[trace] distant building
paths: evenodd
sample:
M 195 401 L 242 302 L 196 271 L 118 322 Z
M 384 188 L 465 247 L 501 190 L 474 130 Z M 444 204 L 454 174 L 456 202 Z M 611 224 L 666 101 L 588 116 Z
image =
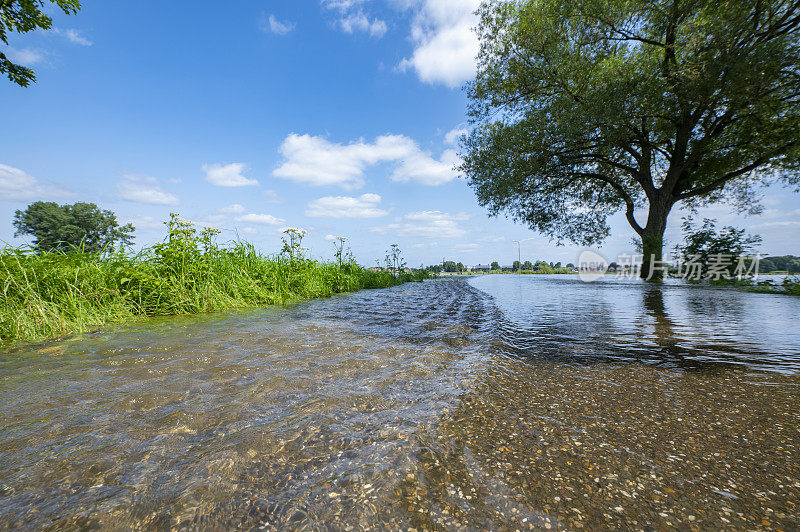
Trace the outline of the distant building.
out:
M 468 268 L 472 271 L 490 271 L 491 267 L 487 264 L 485 265 L 479 264 Z

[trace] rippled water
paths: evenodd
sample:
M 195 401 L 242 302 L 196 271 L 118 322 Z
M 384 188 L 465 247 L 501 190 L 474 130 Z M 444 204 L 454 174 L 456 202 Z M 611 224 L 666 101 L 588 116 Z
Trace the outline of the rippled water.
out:
M 153 320 L 0 355 L 0 528 L 170 529 L 375 528 L 666 528 L 670 527 L 796 529 L 800 526 L 800 298 L 671 285 L 656 287 L 609 279 L 586 286 L 574 277 L 507 275 L 433 281 L 309 302 L 290 308 Z

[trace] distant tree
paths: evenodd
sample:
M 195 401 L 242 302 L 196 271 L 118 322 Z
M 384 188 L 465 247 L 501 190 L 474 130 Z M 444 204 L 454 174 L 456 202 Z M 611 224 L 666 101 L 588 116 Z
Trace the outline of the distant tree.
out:
M 493 261 L 495 262 L 492 262 L 490 267 L 492 271 L 493 270 L 499 270 L 501 269 L 499 264 L 497 261 Z
M 130 245 L 133 239 L 132 233 L 136 230 L 130 223 L 120 227 L 113 212 L 99 209 L 94 203 L 76 203 L 72 205 L 59 205 L 53 202 L 43 202 L 39 201 L 28 206 L 24 211 L 16 210 L 13 223 L 16 229 L 15 236 L 30 235 L 34 237 L 34 247 L 39 251 L 70 250 L 73 246 L 80 247 L 89 252 L 94 252 L 115 244 Z
M 465 271 L 465 268 L 462 262 L 458 262 L 456 265 L 456 271 L 460 273 L 461 272 Z
M 453 261 L 447 261 L 443 263 L 443 270 L 446 272 L 451 273 L 455 273 L 457 270 L 457 264 Z
M 768 258 L 760 260 L 759 268 L 760 272 L 765 273 L 769 273 L 777 270 L 774 263 Z
M 564 267 L 569 268 L 573 268 L 575 267 L 573 263 L 569 263 Z
M 750 213 L 757 209 L 757 186 L 779 179 L 796 186 L 800 180 L 800 99 L 798 64 L 800 51 L 800 7 L 796 0 L 653 0 L 646 2 L 627 0 L 487 0 L 479 9 L 481 46 L 477 76 L 468 87 L 472 130 L 462 143 L 462 171 L 491 215 L 507 212 L 512 218 L 556 239 L 584 245 L 596 244 L 609 235 L 608 216 L 621 210 L 643 243 L 643 277 L 649 277 L 652 260 L 662 260 L 663 237 L 669 214 L 677 204 L 692 208 L 725 200 Z M 646 223 L 636 219 L 636 208 L 647 208 Z
M 521 265 L 520 261 L 516 260 L 513 262 L 512 269 L 516 271 L 521 269 Z
M 52 26 L 52 18 L 46 14 L 51 3 L 68 15 L 77 13 L 81 8 L 80 0 L 0 0 L 0 40 L 3 44 L 9 45 L 8 32 L 25 33 L 39 29 L 48 31 Z M 0 51 L 0 72 L 6 75 L 10 81 L 24 87 L 37 80 L 33 69 L 12 62 L 4 53 Z
M 536 262 L 534 265 L 534 270 L 543 273 L 552 273 L 552 267 L 546 262 L 541 260 Z
M 530 260 L 525 260 L 522 266 L 523 271 L 524 270 L 529 271 L 533 269 L 533 265 Z
M 561 268 L 562 266 L 561 262 L 560 261 L 555 263 L 554 268 Z

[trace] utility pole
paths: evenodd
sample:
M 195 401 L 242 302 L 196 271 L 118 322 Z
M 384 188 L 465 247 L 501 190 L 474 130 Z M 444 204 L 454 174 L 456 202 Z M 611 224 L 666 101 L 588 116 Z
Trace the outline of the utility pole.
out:
M 521 265 L 522 267 L 521 260 L 521 241 L 519 240 L 513 240 L 513 242 L 517 243 L 518 247 L 518 274 L 521 274 Z
M 532 240 L 535 238 L 532 237 L 519 240 L 513 240 L 513 242 L 517 243 L 518 247 L 518 273 L 522 274 L 521 273 L 522 269 L 521 254 L 521 243 L 527 241 Z

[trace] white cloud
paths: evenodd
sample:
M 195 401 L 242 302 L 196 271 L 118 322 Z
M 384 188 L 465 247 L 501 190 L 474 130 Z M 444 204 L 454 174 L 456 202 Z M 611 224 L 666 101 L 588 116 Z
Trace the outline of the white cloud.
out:
M 52 199 L 67 197 L 72 194 L 57 186 L 34 177 L 19 169 L 5 164 L 0 164 L 0 199 L 9 200 Z
M 240 204 L 233 204 L 222 208 L 218 211 L 223 214 L 240 214 L 245 212 L 245 207 Z
M 405 59 L 398 65 L 401 70 L 413 69 L 421 81 L 429 83 L 442 83 L 450 87 L 457 87 L 472 77 L 476 70 L 476 57 L 479 51 L 479 43 L 473 29 L 479 21 L 474 13 L 480 5 L 480 0 L 422 0 L 410 4 L 418 6 L 411 28 L 411 39 L 415 47 L 411 57 Z
M 333 9 L 348 10 L 353 8 L 359 6 L 363 5 L 367 0 L 322 0 L 322 4 L 327 7 Z
M 451 169 L 457 160 L 454 150 L 446 150 L 439 159 L 434 159 L 411 139 L 402 135 L 386 135 L 376 138 L 373 143 L 367 143 L 362 139 L 346 145 L 333 143 L 319 136 L 293 134 L 288 135 L 279 149 L 285 159 L 284 163 L 272 172 L 275 177 L 312 185 L 337 185 L 347 189 L 360 188 L 364 183 L 364 173 L 367 168 L 380 163 L 393 162 L 398 164 L 392 175 L 393 180 L 402 182 L 413 181 L 428 185 L 440 185 L 453 179 L 456 173 Z
M 453 150 L 446 150 L 438 160 L 432 158 L 429 154 L 419 151 L 412 152 L 406 157 L 392 175 L 393 180 L 401 182 L 415 181 L 421 184 L 434 186 L 444 184 L 452 180 L 456 176 L 454 168 L 459 161 L 457 153 Z
M 383 20 L 377 19 L 370 20 L 363 12 L 358 12 L 347 15 L 337 21 L 342 30 L 349 34 L 360 32 L 368 33 L 371 37 L 380 38 L 384 36 L 388 30 L 387 24 Z
M 463 236 L 469 232 L 460 223 L 469 219 L 469 215 L 464 213 L 454 214 L 445 213 L 440 211 L 422 211 L 407 214 L 398 222 L 387 226 L 371 228 L 371 232 L 384 233 L 393 233 L 402 237 L 449 238 L 455 238 Z
M 461 136 L 466 135 L 469 131 L 466 129 L 457 127 L 448 132 L 445 136 L 444 139 L 445 144 L 452 146 L 456 146 Z
M 268 203 L 282 203 L 283 199 L 278 195 L 276 191 L 272 190 L 263 190 L 262 193 L 265 197 L 265 201 Z
M 202 171 L 206 173 L 206 180 L 213 185 L 224 187 L 234 187 L 255 186 L 259 185 L 258 180 L 247 178 L 242 174 L 248 167 L 243 163 L 232 163 L 225 165 L 216 164 L 210 165 L 203 165 Z
M 81 35 L 79 31 L 74 29 L 68 29 L 64 30 L 56 28 L 52 30 L 53 33 L 62 36 L 72 43 L 77 44 L 83 46 L 92 46 L 94 43 Z
M 364 194 L 358 197 L 339 196 L 333 197 L 325 197 L 314 200 L 309 203 L 305 215 L 311 217 L 352 218 L 375 218 L 387 215 L 388 211 L 378 208 L 381 201 L 381 196 L 374 194 Z
M 285 35 L 294 30 L 296 24 L 289 22 L 282 22 L 276 18 L 272 13 L 269 17 L 263 20 L 260 25 L 262 30 L 268 33 L 272 33 L 278 35 Z
M 388 30 L 386 22 L 378 18 L 371 18 L 363 11 L 364 0 L 323 0 L 322 4 L 329 9 L 333 9 L 339 12 L 340 17 L 337 21 L 337 25 L 346 33 L 351 34 L 358 32 L 368 33 L 371 37 L 379 39 L 385 35 Z
M 31 67 L 43 61 L 45 56 L 40 52 L 30 49 L 17 49 L 8 47 L 5 51 L 5 54 L 10 61 L 27 67 Z
M 176 195 L 166 192 L 160 187 L 155 179 L 151 177 L 129 174 L 124 176 L 123 180 L 117 186 L 117 197 L 121 199 L 133 202 L 156 205 L 164 205 L 173 206 L 179 204 L 179 199 Z
M 268 214 L 260 214 L 250 213 L 236 218 L 236 221 L 245 223 L 249 223 L 263 225 L 271 225 L 275 226 L 285 224 L 285 220 L 276 217 Z

